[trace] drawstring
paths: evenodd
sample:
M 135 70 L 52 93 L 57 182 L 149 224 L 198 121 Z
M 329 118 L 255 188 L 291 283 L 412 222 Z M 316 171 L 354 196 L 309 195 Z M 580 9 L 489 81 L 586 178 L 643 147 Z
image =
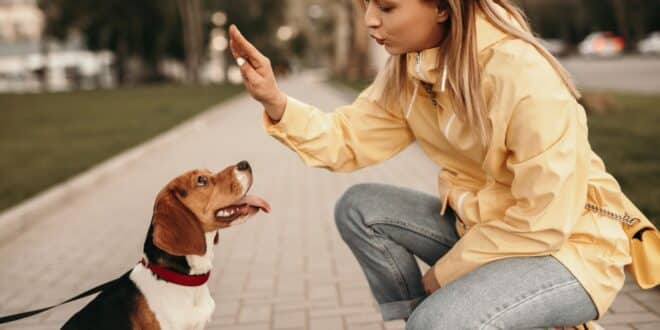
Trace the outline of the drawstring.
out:
M 406 111 L 406 112 L 405 116 L 407 120 L 409 116 L 416 98 L 418 91 L 419 83 L 416 79 L 414 82 L 414 87 L 413 94 Z
M 446 83 L 448 71 L 447 66 L 447 57 L 445 56 L 443 67 L 443 71 L 441 81 L 441 91 L 444 92 L 445 92 L 446 88 Z
M 441 206 L 440 215 L 444 215 L 445 213 L 451 191 L 454 188 L 450 188 L 447 192 L 443 197 L 441 204 Z
M 419 80 L 414 78 L 414 87 L 412 97 L 406 109 L 405 118 L 408 119 L 417 96 L 419 87 Z M 446 84 L 448 72 L 447 63 L 447 58 L 446 55 L 444 59 L 443 70 L 441 80 L 441 92 L 446 92 Z M 421 67 L 421 52 L 416 53 L 416 60 L 415 69 L 418 76 L 422 76 Z

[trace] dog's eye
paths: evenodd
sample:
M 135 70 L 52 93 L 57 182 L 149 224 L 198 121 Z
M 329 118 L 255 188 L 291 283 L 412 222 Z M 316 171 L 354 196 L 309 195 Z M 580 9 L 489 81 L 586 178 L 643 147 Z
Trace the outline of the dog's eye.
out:
M 200 186 L 206 186 L 208 183 L 208 177 L 204 176 L 201 176 L 197 177 L 197 185 Z

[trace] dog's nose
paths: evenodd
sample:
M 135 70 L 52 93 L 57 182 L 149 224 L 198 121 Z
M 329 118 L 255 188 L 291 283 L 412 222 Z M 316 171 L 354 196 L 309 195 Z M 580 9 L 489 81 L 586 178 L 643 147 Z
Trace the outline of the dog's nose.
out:
M 242 161 L 237 164 L 237 169 L 240 171 L 249 171 L 252 169 L 247 161 Z

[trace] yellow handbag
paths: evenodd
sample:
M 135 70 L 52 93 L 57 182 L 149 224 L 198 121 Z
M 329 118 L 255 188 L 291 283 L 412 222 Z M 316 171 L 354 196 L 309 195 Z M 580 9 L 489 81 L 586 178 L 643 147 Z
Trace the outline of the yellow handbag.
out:
M 644 289 L 650 289 L 660 284 L 660 234 L 657 229 L 631 201 L 624 194 L 623 198 L 625 215 L 617 214 L 591 204 L 587 203 L 585 207 L 589 210 L 611 218 L 622 223 L 622 227 L 628 238 L 630 243 L 630 251 L 632 259 L 632 263 L 626 266 L 626 270 L 631 274 L 639 286 Z

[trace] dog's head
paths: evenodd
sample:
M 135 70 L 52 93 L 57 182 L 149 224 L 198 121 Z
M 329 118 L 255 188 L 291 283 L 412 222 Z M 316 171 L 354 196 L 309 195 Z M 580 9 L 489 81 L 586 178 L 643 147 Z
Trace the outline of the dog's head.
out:
M 261 209 L 268 213 L 271 209 L 267 202 L 258 197 L 247 195 L 253 181 L 252 172 L 250 166 L 245 160 L 214 174 L 207 170 L 195 170 L 187 172 L 170 181 L 158 194 L 155 202 L 152 220 L 154 244 L 163 250 L 175 256 L 194 255 L 204 255 L 206 251 L 205 234 L 243 222 L 249 217 L 255 214 Z

